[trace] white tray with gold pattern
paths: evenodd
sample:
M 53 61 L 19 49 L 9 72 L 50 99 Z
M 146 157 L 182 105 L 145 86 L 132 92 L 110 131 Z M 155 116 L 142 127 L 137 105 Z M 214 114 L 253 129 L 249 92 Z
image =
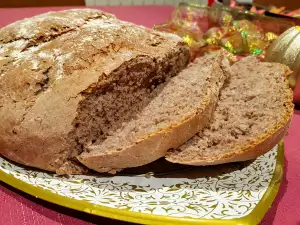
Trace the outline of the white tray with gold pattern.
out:
M 39 198 L 67 207 L 97 215 L 122 220 L 146 224 L 253 224 L 257 224 L 261 220 L 275 198 L 281 181 L 283 170 L 283 143 L 280 143 L 269 152 L 250 162 L 204 167 L 194 167 L 180 166 L 165 162 L 163 159 L 144 167 L 126 170 L 122 173 L 114 176 L 84 175 L 60 176 L 14 164 L 0 157 L 0 178 L 3 182 Z

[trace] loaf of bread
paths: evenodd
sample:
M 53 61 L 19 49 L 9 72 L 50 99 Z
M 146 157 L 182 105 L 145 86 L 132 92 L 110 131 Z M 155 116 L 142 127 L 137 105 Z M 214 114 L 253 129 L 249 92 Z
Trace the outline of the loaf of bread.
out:
M 269 150 L 282 139 L 287 130 L 293 112 L 292 93 L 288 86 L 286 77 L 290 70 L 281 64 L 259 62 L 253 57 L 246 58 L 230 67 L 220 52 L 201 57 L 187 67 L 190 57 L 188 46 L 176 35 L 159 32 L 118 20 L 114 16 L 98 10 L 80 9 L 48 13 L 19 21 L 0 29 L 0 154 L 13 161 L 26 165 L 62 174 L 81 174 L 90 169 L 100 172 L 116 173 L 124 168 L 141 166 L 165 156 L 169 162 L 192 165 L 209 165 L 253 159 Z
M 152 99 L 145 107 L 138 112 L 134 118 L 127 122 L 124 122 L 120 128 L 109 133 L 104 140 L 98 138 L 95 143 L 89 143 L 85 144 L 85 152 L 78 156 L 79 161 L 87 167 L 99 172 L 108 172 L 113 173 L 124 168 L 142 166 L 166 155 L 168 149 L 177 148 L 201 130 L 208 124 L 217 102 L 220 90 L 224 83 L 226 76 L 227 62 L 220 53 L 216 53 L 203 57 L 192 64 L 177 75 L 154 89 Z
M 292 92 L 288 85 L 287 76 L 291 71 L 285 66 L 277 63 L 258 62 L 254 57 L 248 57 L 230 67 L 232 74 L 221 92 L 217 107 L 209 127 L 200 132 L 187 142 L 180 147 L 169 152 L 166 158 L 169 162 L 191 165 L 211 165 L 239 161 L 243 161 L 253 159 L 272 149 L 285 136 L 290 121 L 293 114 Z
M 62 174 L 71 174 L 85 172 L 86 168 L 79 163 L 76 157 L 83 152 L 90 150 L 89 146 L 100 143 L 109 135 L 122 126 L 122 124 L 136 117 L 136 114 L 150 102 L 152 93 L 161 83 L 178 74 L 189 63 L 189 49 L 182 39 L 175 35 L 158 32 L 129 23 L 117 20 L 114 16 L 98 10 L 86 9 L 79 9 L 48 13 L 19 21 L 0 29 L 0 116 L 1 120 L 0 135 L 0 154 L 7 158 L 22 164 Z

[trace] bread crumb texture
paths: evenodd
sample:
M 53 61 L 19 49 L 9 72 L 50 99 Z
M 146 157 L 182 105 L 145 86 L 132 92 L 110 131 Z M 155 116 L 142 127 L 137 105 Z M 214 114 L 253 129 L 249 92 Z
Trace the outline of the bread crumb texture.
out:
M 100 135 L 95 136 L 95 141 L 91 141 L 89 145 L 85 145 L 85 152 L 80 155 L 79 159 L 83 164 L 100 172 L 105 172 L 115 170 L 119 170 L 123 168 L 140 166 L 151 162 L 165 155 L 168 149 L 178 147 L 190 138 L 208 123 L 219 95 L 219 92 L 223 85 L 225 78 L 222 68 L 222 54 L 216 54 L 218 55 L 206 56 L 198 60 L 182 71 L 178 75 L 167 80 L 156 87 L 147 98 L 143 97 L 143 101 L 139 101 L 146 105 L 138 109 L 132 118 L 126 122 L 121 123 L 117 129 L 109 130 L 102 130 Z M 114 118 L 119 113 L 109 114 L 109 118 Z M 103 134 L 104 138 L 96 138 Z M 129 107 L 134 107 L 130 103 Z M 97 118 L 102 119 L 105 117 L 98 117 Z M 104 123 L 101 127 L 105 128 Z
M 166 159 L 172 162 L 195 165 L 217 164 L 228 157 L 237 154 L 241 154 L 250 147 L 251 151 L 258 143 L 263 141 L 274 134 L 288 123 L 291 118 L 293 112 L 292 95 L 288 85 L 286 77 L 289 72 L 288 68 L 278 63 L 259 62 L 253 57 L 248 57 L 231 66 L 232 74 L 220 94 L 219 100 L 211 123 L 208 128 L 199 133 L 179 148 L 169 152 Z

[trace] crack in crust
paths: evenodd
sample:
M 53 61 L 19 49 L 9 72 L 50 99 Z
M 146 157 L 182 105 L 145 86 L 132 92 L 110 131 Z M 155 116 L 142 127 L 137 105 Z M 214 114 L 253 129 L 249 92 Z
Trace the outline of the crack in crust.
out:
M 37 44 L 50 41 L 59 36 L 67 32 L 75 30 L 81 27 L 87 22 L 91 20 L 101 19 L 116 18 L 112 15 L 98 10 L 87 9 L 89 10 L 69 10 L 57 12 L 51 12 L 39 15 L 31 18 L 18 21 L 5 27 L 0 30 L 0 44 L 5 44 L 14 42 L 20 40 L 26 40 L 33 44 Z M 72 16 L 76 16 L 80 18 L 74 17 L 72 22 Z

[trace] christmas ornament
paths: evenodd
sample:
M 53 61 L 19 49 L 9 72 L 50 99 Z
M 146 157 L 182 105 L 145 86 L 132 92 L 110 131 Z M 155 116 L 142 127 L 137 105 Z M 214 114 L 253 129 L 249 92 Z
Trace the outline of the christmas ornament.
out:
M 297 97 L 294 94 L 294 102 L 300 105 L 300 87 L 297 83 L 297 78 L 299 81 L 300 71 L 300 26 L 296 26 L 289 29 L 279 36 L 271 45 L 268 49 L 266 53 L 265 59 L 266 61 L 282 63 L 290 67 L 293 72 L 289 77 L 290 85 L 294 89 L 294 93 L 298 93 Z

